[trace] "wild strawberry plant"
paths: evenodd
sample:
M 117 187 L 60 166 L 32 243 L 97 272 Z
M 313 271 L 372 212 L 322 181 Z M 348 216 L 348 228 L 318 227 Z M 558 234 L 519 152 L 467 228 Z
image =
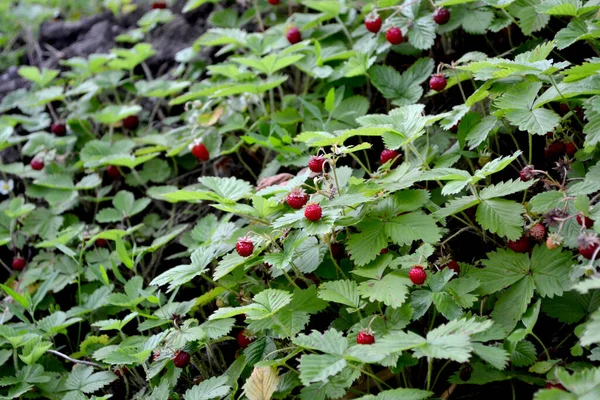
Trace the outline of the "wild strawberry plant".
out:
M 138 27 L 120 36 L 112 52 L 62 60 L 60 68 L 18 67 L 31 87 L 11 92 L 0 101 L 1 194 L 0 239 L 5 274 L 0 329 L 1 394 L 3 398 L 262 399 L 373 399 L 480 398 L 591 399 L 600 397 L 599 233 L 600 229 L 600 96 L 597 21 L 600 5 L 566 0 L 448 1 L 276 1 L 228 2 L 189 0 L 180 8 L 167 1 L 145 5 Z M 191 47 L 180 51 L 172 68 L 153 72 L 146 64 L 157 51 L 144 41 L 158 26 L 174 22 L 177 14 L 191 12 L 210 3 L 209 28 Z M 118 16 L 134 10 L 129 2 L 110 1 L 104 5 Z M 5 54 L 13 56 L 19 45 L 12 40 Z M 213 55 L 199 63 L 199 54 Z

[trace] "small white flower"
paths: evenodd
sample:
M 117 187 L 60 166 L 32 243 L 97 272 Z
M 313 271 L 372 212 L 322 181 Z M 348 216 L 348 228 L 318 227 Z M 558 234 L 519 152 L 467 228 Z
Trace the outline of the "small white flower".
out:
M 188 145 L 188 149 L 191 151 L 193 148 L 194 147 L 199 144 L 202 143 L 202 139 L 200 138 L 196 138 Z
M 0 180 L 0 194 L 4 195 L 8 195 L 13 190 L 14 186 L 14 181 L 11 179 L 9 179 L 8 182 L 4 181 L 5 180 Z

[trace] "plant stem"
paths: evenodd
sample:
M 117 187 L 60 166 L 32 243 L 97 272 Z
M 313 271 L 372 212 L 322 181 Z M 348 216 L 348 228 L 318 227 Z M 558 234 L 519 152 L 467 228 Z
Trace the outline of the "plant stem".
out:
M 534 333 L 532 331 L 531 334 L 539 343 L 542 347 L 545 354 L 547 358 L 547 360 L 550 360 L 551 358 L 549 353 L 546 347 L 539 337 Z
M 427 371 L 427 384 L 426 389 L 428 392 L 431 388 L 431 379 L 432 373 L 433 361 L 429 356 L 427 359 L 428 368 Z

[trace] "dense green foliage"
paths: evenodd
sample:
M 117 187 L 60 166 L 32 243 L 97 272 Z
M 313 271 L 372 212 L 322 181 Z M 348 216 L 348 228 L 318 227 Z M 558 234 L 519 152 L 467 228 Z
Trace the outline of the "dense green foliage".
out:
M 20 64 L 18 73 L 31 84 L 5 96 L 0 103 L 0 174 L 0 259 L 8 272 L 1 283 L 0 398 L 117 399 L 382 399 L 471 398 L 600 399 L 600 273 L 600 238 L 600 102 L 600 3 L 593 0 L 445 0 L 435 4 L 422 0 L 362 2 L 347 0 L 251 1 L 247 2 L 188 0 L 184 13 L 212 3 L 208 30 L 191 47 L 178 52 L 174 65 L 158 76 L 145 65 L 157 50 L 143 40 L 153 29 L 175 18 L 170 8 L 147 10 L 135 29 L 117 37 L 122 46 L 109 53 L 66 59 L 55 70 Z M 27 50 L 18 39 L 55 13 L 52 4 L 26 1 L 3 6 L 3 67 L 19 64 Z M 118 17 L 136 8 L 128 1 L 106 0 L 103 5 Z M 67 17 L 94 10 L 92 3 L 73 2 L 63 10 Z M 212 59 L 199 61 L 198 54 L 213 49 Z

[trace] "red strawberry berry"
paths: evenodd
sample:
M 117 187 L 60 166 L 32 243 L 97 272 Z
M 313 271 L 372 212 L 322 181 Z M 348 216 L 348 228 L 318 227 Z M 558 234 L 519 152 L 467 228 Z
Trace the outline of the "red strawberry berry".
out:
M 120 179 L 121 175 L 120 171 L 119 170 L 116 166 L 110 165 L 106 168 L 107 175 L 114 180 L 116 180 Z
M 139 124 L 139 119 L 136 115 L 132 115 L 123 119 L 122 122 L 123 125 L 126 129 L 133 130 L 137 128 Z
M 559 107 L 559 115 L 562 116 L 566 115 L 570 110 L 569 105 L 565 103 L 561 103 Z
M 566 153 L 569 157 L 573 157 L 577 151 L 577 148 L 573 142 L 569 142 L 565 144 L 565 149 Z
M 548 389 L 552 389 L 565 390 L 565 388 L 562 384 L 553 382 L 548 382 L 545 384 L 545 388 Z
M 458 122 L 450 128 L 450 131 L 453 133 L 457 133 L 458 131 L 458 126 L 460 122 L 460 121 Z
M 51 125 L 51 132 L 57 136 L 64 136 L 66 133 L 66 125 L 62 123 L 56 122 Z
M 380 255 L 387 254 L 389 250 L 387 249 L 389 248 L 383 248 L 382 250 L 381 248 Z
M 393 45 L 397 45 L 403 42 L 403 37 L 402 32 L 399 28 L 395 27 L 392 27 L 387 30 L 386 35 L 386 39 L 389 43 Z
M 540 223 L 535 223 L 529 230 L 529 235 L 535 240 L 539 241 L 543 240 L 546 234 L 546 228 Z
M 248 336 L 247 337 L 245 329 L 244 331 L 240 331 L 237 336 L 237 341 L 240 348 L 246 348 L 253 340 L 252 336 Z
M 598 248 L 600 246 L 596 243 L 592 243 L 587 245 L 581 244 L 577 247 L 579 252 L 584 258 L 591 260 L 594 254 Z
M 106 248 L 108 244 L 108 243 L 105 239 L 101 238 L 100 238 L 95 241 L 96 246 L 100 248 Z
M 447 85 L 447 81 L 445 77 L 441 74 L 435 74 L 430 78 L 429 85 L 431 89 L 439 92 L 443 91 L 446 87 Z
M 301 209 L 308 201 L 308 196 L 302 189 L 298 188 L 291 191 L 286 197 L 286 201 L 289 206 L 294 209 Z
M 167 6 L 166 2 L 162 1 L 155 1 L 152 5 L 152 9 L 166 9 L 167 7 Z
M 179 350 L 178 350 L 173 358 L 174 365 L 178 368 L 184 368 L 188 366 L 190 362 L 190 354 L 186 352 Z
M 395 150 L 388 149 L 384 149 L 381 153 L 380 156 L 380 160 L 381 164 L 384 164 L 390 160 L 392 160 L 400 156 L 400 153 Z
M 286 37 L 290 44 L 295 44 L 301 41 L 302 40 L 302 36 L 300 31 L 297 27 L 293 26 L 288 29 L 286 33 Z
M 534 169 L 533 166 L 527 166 L 521 170 L 519 174 L 520 176 L 520 180 L 524 182 L 531 180 L 534 177 L 533 172 Z
M 454 260 L 450 260 L 446 266 L 449 270 L 450 269 L 458 274 L 459 274 L 460 270 L 460 267 L 458 263 Z
M 529 249 L 529 238 L 525 235 L 524 234 L 521 238 L 515 241 L 509 240 L 507 244 L 508 247 L 512 250 L 519 253 L 524 253 L 528 251 Z
M 268 0 L 269 4 L 274 5 L 278 5 L 280 4 L 280 0 Z
M 546 247 L 550 250 L 556 249 L 560 246 L 562 242 L 562 238 L 558 235 L 555 233 L 551 233 L 546 240 Z
M 322 215 L 322 209 L 320 205 L 315 203 L 311 203 L 306 206 L 304 214 L 305 218 L 311 221 L 317 221 L 321 219 Z
M 26 261 L 24 258 L 17 256 L 18 257 L 14 257 L 12 261 L 12 268 L 17 271 L 19 271 L 23 270 L 26 265 Z
M 38 158 L 35 158 L 31 160 L 30 165 L 32 169 L 38 171 L 43 169 L 44 168 L 44 164 L 43 160 Z
M 586 228 L 592 228 L 594 224 L 594 220 L 593 220 L 588 217 L 578 214 L 576 217 L 577 222 L 580 226 L 584 226 Z
M 254 249 L 254 245 L 251 239 L 250 239 L 246 237 L 242 237 L 244 238 L 239 238 L 236 244 L 236 250 L 239 255 L 243 257 L 248 257 L 253 254 Z
M 357 338 L 356 337 L 357 344 L 364 345 L 369 345 L 374 343 L 375 339 L 374 335 L 366 331 L 362 331 L 358 333 Z
M 416 285 L 422 285 L 425 281 L 427 277 L 427 274 L 423 267 L 419 266 L 413 266 L 409 272 L 409 279 Z
M 449 10 L 443 7 L 439 7 L 434 11 L 433 16 L 434 21 L 439 25 L 443 25 L 447 23 L 449 20 L 451 15 Z
M 312 156 L 309 158 L 308 165 L 309 169 L 313 172 L 317 173 L 321 173 L 323 170 L 324 165 L 325 161 L 324 157 L 320 156 Z
M 365 17 L 365 21 L 364 21 L 366 29 L 371 32 L 374 33 L 378 33 L 380 30 L 382 25 L 382 21 L 381 17 L 377 14 L 370 13 Z
M 563 142 L 559 141 L 555 141 L 549 145 L 544 149 L 544 155 L 547 160 L 552 161 L 557 159 L 562 155 L 565 153 L 565 146 Z
M 195 145 L 192 148 L 191 152 L 198 161 L 208 161 L 210 157 L 210 155 L 206 147 L 203 143 L 199 143 Z

